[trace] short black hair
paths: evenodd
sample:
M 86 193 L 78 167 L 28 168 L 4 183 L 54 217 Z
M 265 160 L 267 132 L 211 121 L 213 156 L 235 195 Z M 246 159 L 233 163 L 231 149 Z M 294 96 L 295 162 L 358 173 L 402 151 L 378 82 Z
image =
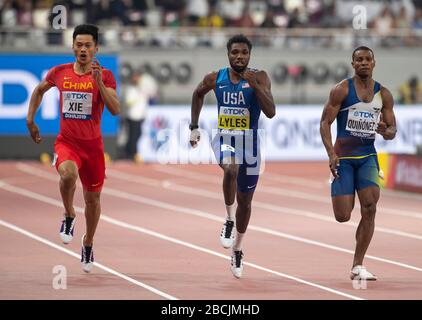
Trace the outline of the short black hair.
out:
M 227 50 L 230 51 L 231 47 L 234 43 L 245 43 L 248 47 L 250 52 L 252 48 L 252 44 L 248 38 L 242 34 L 238 34 L 240 35 L 236 35 L 230 38 L 227 43 Z
M 93 39 L 96 44 L 98 43 L 98 27 L 94 25 L 90 24 L 83 24 L 76 26 L 73 33 L 73 41 L 75 40 L 77 35 L 83 35 L 87 34 L 88 35 L 92 35 Z
M 354 50 L 352 54 L 352 61 L 354 60 L 354 56 L 356 52 L 361 50 L 370 51 L 372 54 L 373 59 L 374 57 L 374 53 L 372 49 L 366 46 L 360 46 L 355 49 Z

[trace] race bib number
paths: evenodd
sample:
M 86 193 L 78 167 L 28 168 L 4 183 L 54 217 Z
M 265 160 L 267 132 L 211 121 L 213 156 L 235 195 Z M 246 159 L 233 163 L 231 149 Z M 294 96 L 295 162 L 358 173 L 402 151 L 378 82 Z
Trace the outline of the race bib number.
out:
M 346 130 L 348 130 L 352 135 L 360 137 L 370 137 L 375 135 L 375 131 L 377 128 L 379 117 L 380 112 L 371 111 L 367 110 L 358 110 L 353 108 L 348 110 L 348 116 L 346 126 Z
M 71 92 L 67 91 L 62 93 L 62 103 L 63 101 L 62 113 L 64 118 L 67 119 L 90 120 L 92 115 L 92 93 L 82 92 Z
M 250 129 L 250 114 L 248 108 L 228 107 L 220 107 L 218 122 L 218 128 L 224 130 L 240 130 L 242 131 Z

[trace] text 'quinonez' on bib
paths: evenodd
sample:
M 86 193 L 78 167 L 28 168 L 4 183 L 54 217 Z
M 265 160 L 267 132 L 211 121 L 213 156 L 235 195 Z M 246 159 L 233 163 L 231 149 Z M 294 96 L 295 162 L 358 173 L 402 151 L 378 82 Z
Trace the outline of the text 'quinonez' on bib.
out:
M 350 108 L 348 111 L 348 116 L 346 124 L 346 128 L 350 133 L 351 135 L 364 138 L 374 137 L 378 125 L 381 108 L 376 108 L 367 103 L 364 107 L 362 102 L 358 108 Z
M 62 109 L 63 117 L 67 119 L 90 120 L 92 113 L 92 93 L 80 92 L 72 92 L 66 91 L 62 93 L 63 108 Z

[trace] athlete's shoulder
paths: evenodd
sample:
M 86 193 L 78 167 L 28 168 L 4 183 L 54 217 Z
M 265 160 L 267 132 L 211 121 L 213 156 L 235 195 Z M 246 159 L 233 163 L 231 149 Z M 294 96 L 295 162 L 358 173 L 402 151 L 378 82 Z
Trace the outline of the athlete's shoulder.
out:
M 333 86 L 332 91 L 335 91 L 342 94 L 346 94 L 347 96 L 349 89 L 349 79 L 344 79 L 342 80 Z
M 101 65 L 102 72 L 110 75 L 114 75 L 112 71 L 102 66 Z
M 341 102 L 348 96 L 349 90 L 349 79 L 344 79 L 336 84 L 332 88 L 330 92 L 330 100 L 337 103 Z
M 383 102 L 383 103 L 390 102 L 394 102 L 394 99 L 392 94 L 388 88 L 380 84 L 380 92 Z
M 382 92 L 390 92 L 390 90 L 385 86 L 378 82 L 377 82 L 379 85 L 379 90 Z
M 115 79 L 115 77 L 112 71 L 106 68 L 102 67 L 103 78 L 104 76 L 107 79 Z
M 221 68 L 221 69 L 210 71 L 204 76 L 207 77 L 211 77 L 209 78 L 216 77 L 217 77 L 219 73 L 224 71 L 224 70 L 228 68 Z
M 73 63 L 65 63 L 67 64 L 62 64 L 54 66 L 50 69 L 46 76 L 45 80 L 51 84 L 53 86 L 57 85 L 56 84 L 56 80 L 60 77 L 67 74 L 73 67 Z
M 64 63 L 66 64 L 61 64 L 54 67 L 51 69 L 55 69 L 55 71 L 60 71 L 73 70 L 73 63 Z
M 220 71 L 220 70 L 216 71 L 212 71 L 208 73 L 204 76 L 203 82 L 206 84 L 215 84 L 215 82 L 217 79 L 218 75 Z

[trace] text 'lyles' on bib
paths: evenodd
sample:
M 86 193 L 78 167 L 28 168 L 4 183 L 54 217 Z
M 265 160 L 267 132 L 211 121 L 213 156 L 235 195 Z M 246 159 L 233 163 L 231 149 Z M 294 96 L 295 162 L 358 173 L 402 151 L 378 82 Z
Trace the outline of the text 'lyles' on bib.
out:
M 348 115 L 346 124 L 346 128 L 352 135 L 360 137 L 365 137 L 374 136 L 378 125 L 381 108 L 374 108 L 369 104 L 361 103 L 356 107 L 351 107 L 348 111 Z
M 234 130 L 246 130 L 250 128 L 250 114 L 248 108 L 230 107 L 225 107 L 221 106 L 219 109 L 218 127 L 219 129 Z
M 62 94 L 62 113 L 64 118 L 67 119 L 90 120 L 92 115 L 92 93 L 82 92 L 77 92 L 63 91 Z

